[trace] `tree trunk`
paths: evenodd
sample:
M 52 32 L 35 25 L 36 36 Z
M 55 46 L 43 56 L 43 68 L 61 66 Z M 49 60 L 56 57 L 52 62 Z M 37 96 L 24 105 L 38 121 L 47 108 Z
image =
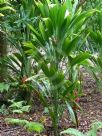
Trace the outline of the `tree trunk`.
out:
M 0 32 L 0 82 L 3 82 L 5 80 L 6 72 L 6 68 L 4 64 L 2 63 L 2 59 L 7 53 L 7 47 L 6 40 L 4 39 L 6 39 L 4 34 L 1 30 Z

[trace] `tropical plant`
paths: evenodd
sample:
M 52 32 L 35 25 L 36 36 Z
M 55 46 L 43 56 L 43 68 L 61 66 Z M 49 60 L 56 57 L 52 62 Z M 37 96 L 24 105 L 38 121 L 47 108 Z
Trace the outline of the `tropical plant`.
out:
M 28 27 L 31 29 L 32 33 L 31 32 L 32 37 L 31 41 L 25 42 L 24 43 L 24 47 L 26 47 L 26 51 L 25 51 L 28 56 L 32 56 L 38 65 L 39 69 L 40 67 L 40 72 L 45 76 L 37 81 L 33 80 L 33 77 L 27 79 L 27 81 L 33 81 L 38 85 L 39 89 L 34 89 L 35 91 L 38 95 L 44 106 L 48 108 L 49 114 L 52 120 L 52 125 L 54 130 L 54 134 L 55 136 L 59 136 L 59 132 L 58 128 L 59 124 L 59 121 L 63 113 L 66 104 L 70 112 L 74 122 L 75 123 L 77 124 L 76 113 L 76 109 L 80 109 L 77 103 L 77 99 L 80 95 L 80 83 L 78 80 L 78 70 L 83 61 L 84 61 L 91 56 L 88 52 L 84 52 L 78 51 L 75 50 L 79 44 L 83 44 L 83 41 L 81 40 L 81 36 L 84 31 L 85 27 L 85 24 L 86 20 L 97 10 L 91 10 L 83 12 L 79 9 L 76 13 L 72 6 L 71 1 L 67 1 L 63 3 L 62 4 L 57 1 L 56 2 L 44 1 L 43 4 L 40 0 L 39 2 L 35 2 L 38 9 L 39 9 L 41 17 L 40 18 L 39 25 L 37 29 L 31 24 L 28 24 Z M 45 85 L 44 91 L 42 91 L 42 87 L 43 85 L 44 87 L 45 83 L 46 80 L 49 85 L 47 89 Z M 61 63 L 62 65 L 64 61 L 65 65 L 65 67 L 64 71 L 62 66 L 61 68 Z M 45 92 L 49 92 L 50 95 L 45 95 Z M 50 105 L 49 102 L 49 97 L 50 99 Z M 38 81 L 40 80 L 41 82 Z
M 101 33 L 102 29 L 102 1 L 100 0 L 86 0 L 84 5 L 82 7 L 83 11 L 88 11 L 86 10 L 97 8 L 100 12 L 95 13 L 95 14 L 92 15 L 94 16 L 91 16 L 87 23 L 87 27 L 86 31 L 91 29 L 95 32 L 98 33 L 95 31 L 100 31 Z M 98 48 L 96 44 L 94 43 L 92 39 L 90 39 L 89 35 L 83 47 L 83 50 L 87 50 L 94 54 L 96 54 Z
M 102 33 L 101 31 L 97 31 L 93 32 L 91 29 L 90 34 L 91 39 L 96 47 L 96 49 L 94 51 L 92 56 L 90 60 L 91 60 L 91 61 L 88 66 L 87 66 L 89 71 L 91 72 L 94 77 L 98 86 L 97 86 L 99 90 L 102 90 L 101 86 L 102 82 L 102 75 L 101 77 L 102 73 L 102 52 L 101 54 L 102 50 L 102 37 L 101 33 Z
M 98 121 L 91 124 L 91 129 L 87 132 L 84 134 L 78 130 L 73 128 L 70 128 L 61 132 L 60 134 L 62 135 L 67 134 L 73 136 L 97 136 L 97 131 L 101 129 L 102 129 L 102 122 Z
M 12 100 L 12 95 L 14 98 L 14 94 L 19 101 L 18 96 L 21 100 L 25 100 L 29 103 L 31 102 L 30 100 L 32 92 L 32 90 L 30 90 L 29 83 L 26 83 L 25 80 L 30 76 L 33 74 L 34 76 L 33 64 L 33 60 L 31 63 L 31 58 L 28 58 L 24 51 L 24 47 L 22 45 L 24 41 L 30 40 L 30 30 L 28 26 L 26 25 L 27 21 L 29 23 L 36 24 L 36 15 L 35 17 L 36 12 L 34 4 L 34 1 L 29 0 L 15 1 L 10 1 L 8 0 L 11 5 L 12 5 L 13 9 L 15 9 L 15 13 L 10 12 L 8 15 L 4 16 L 1 25 L 2 30 L 6 33 L 6 38 L 8 42 L 10 45 L 11 50 L 7 56 L 3 59 L 2 64 L 4 64 L 6 65 L 8 69 L 8 73 L 7 76 L 9 80 L 10 81 L 7 81 L 12 83 L 11 88 L 12 86 L 11 90 L 13 90 L 13 92 L 8 94 L 12 94 L 11 98 Z M 15 93 L 15 89 L 16 87 L 16 91 Z
M 44 129 L 44 127 L 41 123 L 35 122 L 30 122 L 26 120 L 20 119 L 7 118 L 4 120 L 10 124 L 14 125 L 18 125 L 22 126 L 30 132 L 36 132 L 40 134 Z

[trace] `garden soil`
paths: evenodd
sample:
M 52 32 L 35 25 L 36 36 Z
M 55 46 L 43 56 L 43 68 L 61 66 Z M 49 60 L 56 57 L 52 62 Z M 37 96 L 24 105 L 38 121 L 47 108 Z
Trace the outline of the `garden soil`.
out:
M 51 122 L 49 117 L 43 113 L 43 107 L 35 104 L 34 107 L 34 111 L 33 109 L 32 113 L 27 114 L 23 114 L 17 115 L 18 114 L 9 115 L 3 116 L 5 115 L 0 115 L 0 136 L 53 136 L 53 129 L 51 126 Z M 83 83 L 84 83 L 83 87 L 84 93 L 82 97 L 81 97 L 79 102 L 82 108 L 82 111 L 78 111 L 78 115 L 79 125 L 78 129 L 84 132 L 88 131 L 90 127 L 90 124 L 95 121 L 102 121 L 102 92 L 97 91 L 97 88 L 95 82 L 91 76 L 83 70 L 82 72 L 84 73 Z M 34 134 L 36 133 L 28 132 L 23 128 L 19 126 L 10 125 L 5 122 L 5 118 L 8 118 L 6 117 L 26 119 L 30 121 L 35 121 L 42 122 L 45 126 L 45 131 L 40 135 Z M 60 123 L 60 128 L 59 126 L 60 131 L 66 129 L 70 127 L 74 127 L 75 128 L 74 124 L 71 121 L 67 114 L 67 111 L 65 111 L 63 115 L 63 117 Z M 102 131 L 101 131 L 97 133 L 97 136 L 102 136 Z

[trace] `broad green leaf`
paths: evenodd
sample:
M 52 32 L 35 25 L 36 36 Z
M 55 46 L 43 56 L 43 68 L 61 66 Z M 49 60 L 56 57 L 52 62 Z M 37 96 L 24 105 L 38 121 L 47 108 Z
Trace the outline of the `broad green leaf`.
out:
M 28 26 L 32 31 L 32 33 L 33 31 L 35 35 L 39 37 L 40 37 L 40 34 L 36 31 L 32 25 L 28 24 Z
M 57 22 L 58 16 L 58 10 L 59 12 L 58 8 L 59 9 L 57 4 L 50 4 L 50 8 L 49 6 L 50 10 L 50 15 L 49 15 L 51 19 L 52 20 L 53 20 L 52 24 L 53 22 L 53 26 L 56 32 L 57 32 L 57 27 L 58 27 L 57 23 L 59 22 Z
M 46 31 L 45 33 L 46 29 L 47 28 L 44 28 L 43 24 L 40 20 L 39 25 L 39 29 L 44 40 L 47 41 L 47 40 Z
M 65 39 L 64 43 L 62 47 L 63 52 L 67 55 L 69 55 L 73 49 L 73 47 L 74 49 L 77 44 L 79 39 L 79 36 L 76 36 L 72 41 L 68 38 L 66 38 L 66 41 Z
M 53 28 L 52 21 L 50 18 L 43 18 L 43 20 L 47 29 L 47 32 L 49 37 L 52 36 L 53 32 Z
M 84 60 L 89 58 L 90 57 L 92 56 L 88 53 L 86 52 L 84 53 L 82 53 L 78 55 L 74 58 L 72 58 L 74 59 L 70 62 L 72 67 L 75 65 L 80 63 L 84 61 Z
M 99 11 L 94 9 L 92 10 L 91 10 L 80 13 L 80 15 L 76 15 L 76 17 L 74 16 L 71 23 L 69 27 L 70 29 L 75 26 L 78 25 L 76 24 L 83 20 L 85 20 L 89 17 L 94 13 L 97 11 L 97 12 Z M 77 12 L 79 12 L 78 10 Z
M 57 23 L 59 30 L 62 25 L 64 21 L 66 13 L 66 4 L 63 4 L 59 9 L 57 19 Z

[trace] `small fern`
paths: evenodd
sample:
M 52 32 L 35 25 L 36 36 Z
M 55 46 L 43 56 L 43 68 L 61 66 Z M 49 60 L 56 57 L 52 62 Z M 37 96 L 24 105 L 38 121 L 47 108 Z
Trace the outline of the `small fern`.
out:
M 74 136 L 85 136 L 83 133 L 78 130 L 73 128 L 68 128 L 70 129 L 65 130 L 60 133 L 61 135 L 64 134 L 68 134 Z
M 6 118 L 5 121 L 13 125 L 19 125 L 23 126 L 27 124 L 29 122 L 26 120 L 16 119 L 10 118 Z
M 29 112 L 31 107 L 30 105 L 24 105 L 27 103 L 24 101 L 15 102 L 14 100 L 7 100 L 12 103 L 9 107 L 13 113 L 20 113 Z
M 92 129 L 96 128 L 97 130 L 102 129 L 102 122 L 101 121 L 97 121 L 97 122 L 92 123 L 91 127 Z
M 43 131 L 44 130 L 44 126 L 40 123 L 36 122 L 29 122 L 23 127 L 25 128 L 29 131 L 31 132 L 35 132 L 34 131 L 39 133 Z
M 44 126 L 40 123 L 36 122 L 30 122 L 26 120 L 20 119 L 6 118 L 5 121 L 13 125 L 13 124 L 22 126 L 26 129 L 31 132 L 35 132 L 40 133 L 44 130 Z
M 1 83 L 0 84 L 0 92 L 2 93 L 6 91 L 7 93 L 8 89 L 9 91 L 10 85 L 3 82 Z
M 70 128 L 61 132 L 60 135 L 65 134 L 67 134 L 73 136 L 97 136 L 97 131 L 100 129 L 102 129 L 102 122 L 98 121 L 99 122 L 95 122 L 91 124 L 91 128 L 88 132 L 84 134 L 78 130 L 73 128 Z

